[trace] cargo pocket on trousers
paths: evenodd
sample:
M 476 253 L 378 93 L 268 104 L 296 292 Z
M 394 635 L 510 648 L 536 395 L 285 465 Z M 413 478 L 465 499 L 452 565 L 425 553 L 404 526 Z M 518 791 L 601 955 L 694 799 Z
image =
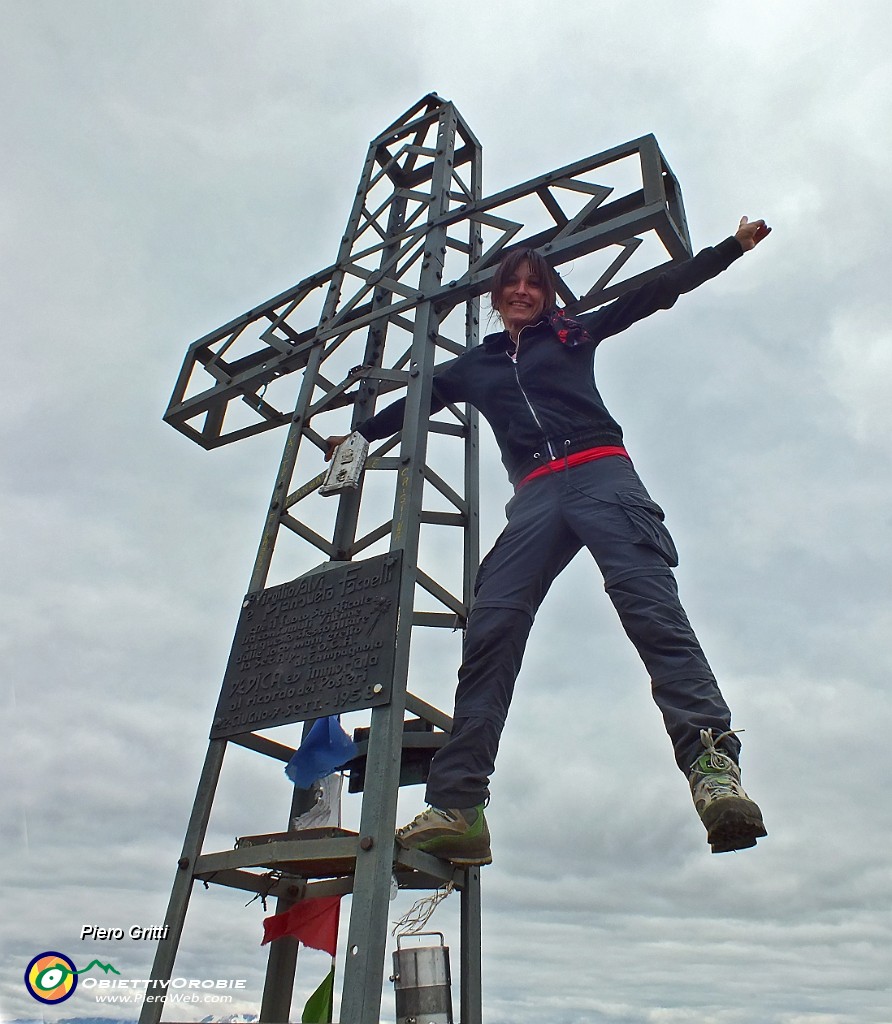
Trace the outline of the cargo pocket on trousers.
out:
M 618 492 L 617 497 L 636 533 L 636 542 L 652 549 L 659 553 L 670 567 L 676 567 L 678 563 L 678 553 L 669 531 L 664 524 L 664 513 L 660 506 L 644 495 L 636 491 Z

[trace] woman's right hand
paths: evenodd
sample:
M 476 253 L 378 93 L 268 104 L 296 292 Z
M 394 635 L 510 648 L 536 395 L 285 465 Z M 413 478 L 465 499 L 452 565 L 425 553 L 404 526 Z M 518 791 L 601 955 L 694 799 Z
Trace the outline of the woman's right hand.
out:
M 326 462 L 330 462 L 334 456 L 337 449 L 343 442 L 347 440 L 350 435 L 346 435 L 329 436 L 326 440 L 327 447 L 324 458 Z

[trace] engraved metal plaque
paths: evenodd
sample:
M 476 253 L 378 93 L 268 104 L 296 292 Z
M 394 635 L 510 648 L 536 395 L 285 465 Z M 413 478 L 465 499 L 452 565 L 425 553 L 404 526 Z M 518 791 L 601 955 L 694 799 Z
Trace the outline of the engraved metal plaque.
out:
M 390 700 L 399 596 L 401 551 L 305 575 L 292 581 L 250 595 L 245 598 L 210 735 L 212 740 L 272 727 L 385 704 Z

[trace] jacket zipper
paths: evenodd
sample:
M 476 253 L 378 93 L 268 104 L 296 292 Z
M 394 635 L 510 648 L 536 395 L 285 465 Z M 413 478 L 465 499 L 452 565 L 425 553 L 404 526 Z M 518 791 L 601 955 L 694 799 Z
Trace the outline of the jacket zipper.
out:
M 519 353 L 520 339 L 525 326 L 518 333 L 514 353 L 506 353 L 513 363 L 515 376 L 519 389 L 534 420 L 537 426 L 542 433 L 545 440 L 549 456 L 551 460 L 556 460 L 556 456 L 550 442 L 547 437 L 541 422 L 520 381 L 517 363 Z

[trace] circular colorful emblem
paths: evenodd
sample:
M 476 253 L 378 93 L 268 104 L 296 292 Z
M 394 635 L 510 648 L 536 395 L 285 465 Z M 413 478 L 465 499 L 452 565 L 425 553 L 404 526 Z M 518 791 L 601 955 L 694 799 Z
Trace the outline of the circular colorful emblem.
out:
M 59 952 L 47 951 L 34 957 L 25 970 L 24 979 L 26 987 L 30 995 L 37 1000 L 49 1004 L 61 1003 L 72 995 L 77 985 L 76 967 L 71 959 Z

